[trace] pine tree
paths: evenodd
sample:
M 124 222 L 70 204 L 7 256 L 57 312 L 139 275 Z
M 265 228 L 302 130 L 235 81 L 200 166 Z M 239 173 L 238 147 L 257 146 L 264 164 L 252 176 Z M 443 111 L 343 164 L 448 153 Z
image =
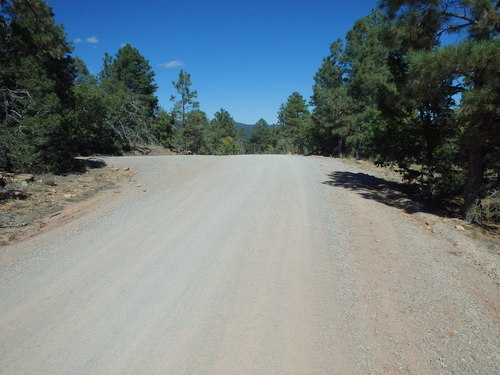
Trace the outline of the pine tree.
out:
M 228 111 L 222 108 L 214 114 L 214 118 L 211 122 L 217 130 L 218 136 L 220 138 L 226 137 L 230 137 L 235 138 L 237 134 L 236 125 L 234 120 Z
M 425 87 L 430 85 L 444 91 L 442 97 L 446 99 L 457 93 L 463 94 L 459 112 L 461 143 L 467 155 L 466 162 L 467 175 L 465 180 L 464 211 L 467 220 L 471 221 L 475 220 L 473 211 L 474 205 L 483 192 L 485 171 L 488 166 L 495 166 L 499 159 L 498 140 L 498 90 L 500 86 L 497 68 L 500 64 L 499 49 L 500 16 L 498 12 L 500 5 L 497 1 L 487 0 L 462 0 L 456 1 L 446 0 L 436 1 L 431 4 L 425 1 L 395 0 L 385 0 L 381 4 L 386 12 L 394 21 L 395 27 L 402 31 L 394 39 L 407 50 L 406 63 L 406 71 Z M 457 45 L 437 48 L 440 36 L 446 33 L 458 33 L 467 31 L 467 39 Z M 435 102 L 440 111 L 432 110 L 424 113 L 440 122 L 444 122 L 453 103 L 451 99 L 443 103 L 439 98 Z
M 346 47 L 342 58 L 346 67 L 346 86 L 347 94 L 351 99 L 352 111 L 349 133 L 346 138 L 347 144 L 354 152 L 355 156 L 359 159 L 361 152 L 366 156 L 371 156 L 371 136 L 376 128 L 380 126 L 380 115 L 378 105 L 380 97 L 390 91 L 394 92 L 395 88 L 391 83 L 391 75 L 387 64 L 388 48 L 383 44 L 384 14 L 378 11 L 372 11 L 371 15 L 356 21 L 353 28 L 346 35 Z
M 177 92 L 178 96 L 172 95 L 170 100 L 174 102 L 174 112 L 176 117 L 180 122 L 182 127 L 184 127 L 186 122 L 186 115 L 192 110 L 199 109 L 199 103 L 193 99 L 197 99 L 197 90 L 192 91 L 191 88 L 192 83 L 190 74 L 182 70 L 181 70 L 177 81 L 171 82 Z
M 173 146 L 174 127 L 175 121 L 173 116 L 168 112 L 162 108 L 159 108 L 158 113 L 155 119 L 152 124 L 152 127 L 155 138 L 159 141 L 161 145 L 168 148 L 172 148 Z
M 111 59 L 109 55 L 105 55 L 103 71 L 101 77 L 105 77 L 104 84 L 105 89 L 110 86 L 111 91 L 115 89 L 117 84 L 121 85 L 132 93 L 148 108 L 150 117 L 154 115 L 158 108 L 158 100 L 154 94 L 158 87 L 153 79 L 155 75 L 149 63 L 140 53 L 137 49 L 128 44 L 119 49 L 116 55 Z
M 0 132 L 0 167 L 8 169 L 39 171 L 46 170 L 59 172 L 73 167 L 74 141 L 71 135 L 74 131 L 69 111 L 72 106 L 73 97 L 71 92 L 74 76 L 73 60 L 70 55 L 72 48 L 66 40 L 62 26 L 56 25 L 51 8 L 41 0 L 21 1 L 1 1 L 0 21 L 1 25 L 1 54 L 0 88 L 4 102 L 0 114 L 2 125 Z
M 348 95 L 345 83 L 346 68 L 343 59 L 343 41 L 339 39 L 331 44 L 330 49 L 330 55 L 324 59 L 322 64 L 314 78 L 313 94 L 310 103 L 313 107 L 312 118 L 314 125 L 312 129 L 312 137 L 316 152 L 326 155 L 331 155 L 336 154 L 342 157 L 346 137 L 349 133 L 350 116 L 352 111 L 352 100 Z
M 275 146 L 273 140 L 272 133 L 271 129 L 268 124 L 264 119 L 259 119 L 253 127 L 252 131 L 248 139 L 247 144 L 247 153 L 252 154 L 260 154 L 269 153 L 273 151 Z
M 373 146 L 380 162 L 395 163 L 406 179 L 418 181 L 426 192 L 433 195 L 444 192 L 443 187 L 450 192 L 453 185 L 452 180 L 456 180 L 455 164 L 458 157 L 457 148 L 452 146 L 457 136 L 457 124 L 454 109 L 454 91 L 450 90 L 451 84 L 448 80 L 433 82 L 418 79 L 409 69 L 412 54 L 416 51 L 432 51 L 439 47 L 439 15 L 434 11 L 425 12 L 411 11 L 391 21 L 394 16 L 394 9 L 386 8 L 388 19 L 384 43 L 390 48 L 388 62 L 394 84 L 394 89 L 385 90 L 379 98 L 379 105 L 384 123 L 376 129 Z
M 76 140 L 75 150 L 81 155 L 102 154 L 113 154 L 121 152 L 121 146 L 116 142 L 114 134 L 111 128 L 105 124 L 110 109 L 106 107 L 107 98 L 107 94 L 98 84 L 97 78 L 90 73 L 84 61 L 76 56 L 75 61 L 76 75 L 72 91 L 74 97 L 73 118 L 76 127 L 74 136 Z
M 498 181 L 492 181 L 492 185 L 485 181 L 485 173 L 487 169 L 500 170 L 500 133 L 499 129 L 500 119 L 498 108 L 500 101 L 500 79 L 496 68 L 500 63 L 500 39 L 491 39 L 486 41 L 466 40 L 456 45 L 444 47 L 436 51 L 415 53 L 412 57 L 411 73 L 426 82 L 447 82 L 455 92 L 461 92 L 462 97 L 458 113 L 459 127 L 456 132 L 460 135 L 460 142 L 466 154 L 465 164 L 467 172 L 465 183 L 464 211 L 467 221 L 481 221 L 473 209 L 477 199 L 486 193 L 483 188 L 498 188 Z M 459 86 L 454 86 L 452 82 L 460 82 Z
M 146 59 L 142 56 L 138 50 L 127 44 L 118 51 L 114 57 L 106 53 L 103 60 L 103 67 L 98 76 L 99 85 L 103 92 L 103 101 L 106 111 L 103 121 L 104 126 L 110 129 L 112 135 L 111 149 L 118 153 L 140 144 L 150 144 L 157 143 L 155 124 L 157 120 L 158 106 L 158 101 L 154 93 L 157 87 L 154 81 L 154 72 Z
M 170 100 L 174 102 L 174 107 L 172 112 L 179 126 L 178 132 L 180 136 L 180 146 L 184 152 L 188 150 L 187 146 L 189 142 L 186 138 L 188 134 L 184 134 L 187 126 L 188 113 L 199 108 L 199 103 L 195 100 L 197 97 L 197 90 L 191 91 L 191 78 L 190 74 L 182 70 L 181 70 L 177 81 L 173 81 L 172 84 L 177 92 L 177 96 L 172 95 Z
M 282 152 L 289 152 L 306 154 L 310 152 L 310 133 L 312 125 L 311 116 L 304 98 L 297 92 L 293 92 L 288 98 L 286 102 L 280 106 L 278 114 L 278 125 L 280 125 L 280 137 L 278 147 Z
M 227 110 L 222 108 L 214 114 L 214 118 L 210 122 L 209 127 L 206 128 L 206 132 L 207 148 L 206 153 L 217 154 L 232 154 L 239 153 L 236 144 L 238 133 L 236 127 L 235 121 Z
M 189 152 L 194 154 L 198 154 L 202 152 L 206 147 L 206 143 L 205 130 L 208 126 L 208 120 L 207 115 L 202 111 L 198 109 L 187 112 L 185 120 L 185 125 L 183 133 L 184 151 Z

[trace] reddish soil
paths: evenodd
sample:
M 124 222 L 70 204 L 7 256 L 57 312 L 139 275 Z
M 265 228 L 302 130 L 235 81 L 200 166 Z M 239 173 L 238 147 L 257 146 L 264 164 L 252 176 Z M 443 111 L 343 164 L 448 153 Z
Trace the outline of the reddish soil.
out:
M 65 176 L 48 174 L 42 175 L 35 175 L 33 181 L 22 183 L 18 181 L 8 181 L 5 187 L 0 190 L 0 246 L 5 245 L 33 236 L 41 231 L 50 230 L 84 214 L 93 206 L 106 198 L 107 194 L 102 194 L 115 189 L 123 179 L 130 178 L 136 174 L 125 168 L 112 168 L 104 166 L 100 168 L 88 168 L 84 173 L 63 175 Z

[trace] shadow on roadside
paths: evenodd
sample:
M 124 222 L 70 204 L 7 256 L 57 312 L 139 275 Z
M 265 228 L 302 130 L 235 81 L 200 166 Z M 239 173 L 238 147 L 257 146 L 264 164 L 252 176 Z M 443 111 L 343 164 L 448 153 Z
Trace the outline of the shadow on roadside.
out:
M 403 210 L 407 213 L 412 214 L 419 212 L 429 213 L 444 217 L 457 217 L 457 207 L 445 206 L 434 200 L 423 198 L 417 186 L 390 181 L 367 174 L 344 171 L 337 171 L 329 174 L 329 180 L 323 182 L 323 184 L 337 187 L 341 187 L 355 192 L 366 199 L 374 200 L 385 205 Z
M 83 158 L 77 158 L 77 162 L 78 162 L 82 170 L 85 170 L 86 168 L 95 169 L 102 168 L 106 166 L 106 164 L 104 160 L 96 158 L 85 158 L 81 157 Z

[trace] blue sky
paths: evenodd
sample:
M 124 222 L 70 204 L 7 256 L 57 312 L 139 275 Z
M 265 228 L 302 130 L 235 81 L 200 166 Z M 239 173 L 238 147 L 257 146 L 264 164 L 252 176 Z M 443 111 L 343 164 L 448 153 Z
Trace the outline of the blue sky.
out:
M 275 123 L 279 107 L 293 91 L 297 91 L 308 100 L 312 92 L 313 77 L 329 50 L 330 43 L 338 38 L 343 38 L 356 20 L 368 14 L 376 6 L 377 0 L 325 1 L 274 1 L 238 1 L 173 1 L 145 0 L 141 2 L 126 0 L 48 0 L 55 13 L 56 22 L 64 25 L 68 40 L 74 42 L 74 54 L 84 59 L 92 73 L 100 71 L 105 51 L 114 55 L 125 42 L 140 50 L 155 71 L 160 105 L 169 111 L 172 105 L 169 99 L 174 92 L 171 82 L 177 79 L 180 68 L 191 74 L 192 88 L 197 90 L 200 107 L 210 118 L 221 107 L 229 111 L 236 121 L 252 124 L 262 117 L 269 123 Z

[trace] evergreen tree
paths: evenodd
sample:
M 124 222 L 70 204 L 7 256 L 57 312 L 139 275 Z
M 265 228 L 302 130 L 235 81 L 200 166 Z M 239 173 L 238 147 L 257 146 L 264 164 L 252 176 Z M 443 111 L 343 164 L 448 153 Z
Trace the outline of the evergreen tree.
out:
M 214 114 L 214 118 L 211 120 L 210 125 L 207 129 L 206 136 L 208 147 L 207 152 L 217 154 L 233 154 L 237 153 L 236 140 L 238 135 L 235 122 L 229 112 L 222 108 Z
M 104 119 L 104 125 L 111 129 L 114 135 L 113 142 L 118 152 L 121 152 L 142 144 L 155 144 L 157 141 L 154 136 L 154 132 L 153 125 L 156 120 L 156 118 L 150 116 L 149 108 L 135 95 L 128 90 L 124 89 L 118 89 L 111 94 L 107 93 L 104 97 L 104 101 L 106 110 L 106 115 Z
M 326 155 L 331 155 L 335 154 L 342 156 L 346 137 L 349 133 L 350 116 L 352 109 L 352 101 L 348 95 L 345 83 L 345 76 L 347 71 L 343 59 L 343 41 L 339 39 L 331 44 L 330 49 L 330 55 L 323 59 L 322 65 L 319 69 L 314 78 L 313 95 L 310 103 L 313 107 L 312 117 L 314 125 L 311 136 L 315 147 L 314 151 Z
M 349 133 L 346 139 L 348 145 L 353 151 L 358 159 L 361 153 L 371 155 L 370 143 L 372 134 L 380 125 L 381 118 L 378 106 L 380 98 L 388 92 L 394 92 L 395 88 L 391 82 L 391 75 L 387 64 L 388 48 L 383 44 L 384 14 L 378 11 L 372 11 L 371 15 L 356 21 L 353 28 L 346 35 L 346 47 L 342 59 L 345 63 L 346 69 L 346 86 L 347 94 L 351 99 L 351 112 Z
M 101 75 L 103 82 L 103 87 L 109 92 L 115 90 L 117 85 L 122 85 L 125 90 L 129 90 L 136 98 L 148 108 L 150 117 L 156 113 L 158 104 L 158 100 L 154 94 L 157 89 L 157 86 L 154 80 L 155 75 L 149 63 L 140 53 L 140 52 L 129 44 L 125 44 L 117 53 L 113 59 L 106 54 L 104 60 L 104 66 Z
M 154 135 L 157 140 L 165 147 L 172 147 L 173 141 L 174 131 L 174 127 L 175 121 L 172 115 L 162 108 L 160 108 L 156 117 L 152 125 Z
M 189 112 L 199 109 L 199 103 L 195 100 L 197 97 L 197 90 L 191 90 L 191 78 L 190 74 L 182 70 L 181 70 L 177 81 L 172 82 L 173 85 L 177 93 L 178 96 L 172 95 L 170 100 L 174 102 L 174 107 L 172 113 L 179 126 L 178 132 L 180 137 L 180 146 L 184 151 L 188 150 L 187 146 L 189 142 L 186 138 L 189 134 L 184 134 L 187 126 L 187 116 Z
M 74 77 L 73 61 L 70 54 L 72 48 L 66 39 L 62 26 L 55 24 L 51 8 L 41 0 L 24 1 L 16 0 L 9 2 L 3 0 L 0 4 L 1 42 L 0 88 L 4 102 L 0 111 L 0 167 L 8 169 L 37 171 L 48 170 L 58 172 L 73 167 L 74 141 L 72 136 L 74 129 L 68 109 L 72 107 L 73 98 L 71 90 Z
M 146 143 L 152 144 L 158 142 L 154 135 L 158 129 L 154 127 L 157 121 L 158 101 L 154 94 L 157 88 L 154 82 L 154 73 L 146 59 L 140 54 L 138 50 L 127 44 L 119 50 L 114 57 L 106 53 L 103 60 L 103 67 L 98 76 L 100 87 L 103 91 L 103 101 L 106 111 L 101 122 L 114 134 L 109 148 L 119 153 L 136 145 Z
M 197 97 L 197 90 L 191 90 L 191 78 L 190 74 L 181 70 L 177 81 L 171 82 L 177 92 L 178 96 L 172 95 L 170 100 L 174 102 L 174 114 L 176 118 L 180 121 L 182 127 L 184 127 L 186 122 L 186 115 L 191 111 L 199 108 L 199 102 L 195 101 Z
M 108 115 L 108 109 L 105 104 L 107 103 L 106 93 L 99 87 L 97 78 L 90 73 L 84 61 L 78 58 L 75 58 L 76 77 L 72 88 L 72 92 L 75 99 L 72 113 L 73 115 L 73 120 L 76 125 L 76 132 L 74 136 L 76 139 L 76 151 L 82 155 L 88 155 L 97 153 L 102 154 L 112 154 L 120 152 L 120 147 L 115 141 L 112 129 L 105 124 L 105 120 Z
M 96 77 L 90 73 L 85 62 L 79 57 L 74 57 L 74 65 L 75 71 L 74 84 L 84 84 L 97 85 L 98 81 Z
M 279 134 L 278 147 L 281 152 L 307 153 L 310 152 L 310 136 L 312 125 L 311 116 L 304 99 L 298 92 L 293 92 L 288 98 L 286 103 L 281 105 L 278 114 L 278 125 L 281 125 Z
M 198 154 L 202 152 L 206 147 L 205 129 L 208 127 L 208 120 L 207 115 L 202 111 L 198 109 L 190 111 L 186 114 L 185 123 L 185 127 L 183 133 L 183 139 L 185 146 L 184 151 L 188 151 L 194 154 Z
M 462 92 L 462 100 L 459 111 L 460 126 L 457 128 L 461 138 L 461 143 L 467 155 L 466 167 L 467 171 L 464 199 L 464 212 L 467 220 L 474 221 L 473 207 L 476 199 L 480 198 L 483 189 L 485 171 L 488 166 L 495 166 L 498 161 L 498 125 L 499 121 L 498 106 L 498 66 L 500 62 L 498 37 L 500 29 L 499 2 L 489 0 L 462 0 L 456 1 L 446 0 L 436 1 L 431 4 L 425 1 L 385 0 L 382 5 L 388 16 L 394 19 L 394 25 L 402 31 L 394 39 L 407 49 L 406 58 L 398 58 L 405 61 L 407 68 L 403 71 L 420 83 L 420 87 L 427 88 L 431 86 L 443 92 L 434 102 L 437 110 L 421 111 L 427 121 L 446 123 L 450 110 L 453 105 L 452 95 Z M 458 33 L 467 31 L 468 39 L 454 46 L 436 48 L 443 33 Z M 422 40 L 416 39 L 416 30 L 420 30 L 422 25 L 428 25 L 420 34 L 426 36 L 427 45 L 422 45 Z M 418 102 L 425 105 L 423 101 Z
M 486 169 L 500 170 L 500 133 L 499 129 L 500 117 L 498 106 L 500 102 L 500 79 L 496 68 L 500 63 L 500 39 L 491 39 L 486 41 L 467 40 L 456 45 L 444 47 L 436 51 L 415 53 L 411 57 L 411 73 L 426 82 L 448 83 L 450 88 L 455 88 L 457 92 L 461 92 L 462 97 L 457 116 L 460 125 L 457 129 L 457 133 L 460 138 L 460 143 L 466 154 L 465 164 L 467 172 L 465 182 L 464 211 L 467 221 L 480 221 L 473 209 L 477 199 L 486 193 L 485 189 L 492 188 L 498 188 L 498 179 L 488 182 L 485 178 Z M 453 86 L 453 82 L 460 82 L 458 86 Z
M 222 108 L 214 114 L 214 118 L 212 121 L 212 123 L 217 130 L 218 136 L 221 138 L 226 137 L 230 137 L 235 138 L 237 134 L 236 124 L 234 120 L 228 111 Z
M 447 190 L 454 185 L 451 181 L 456 169 L 453 165 L 458 157 L 457 148 L 452 146 L 456 141 L 457 125 L 454 110 L 453 92 L 450 81 L 431 82 L 419 79 L 411 74 L 409 67 L 411 54 L 415 51 L 431 51 L 438 47 L 439 18 L 436 12 L 409 12 L 404 16 L 388 23 L 385 38 L 386 45 L 390 48 L 388 62 L 395 88 L 383 91 L 379 101 L 379 106 L 384 122 L 375 130 L 373 148 L 380 162 L 395 163 L 408 180 L 416 179 L 427 192 L 435 195 L 445 186 Z M 392 11 L 387 11 L 389 17 L 393 17 Z
M 216 152 L 216 155 L 236 155 L 240 153 L 236 142 L 234 138 L 229 136 L 222 139 Z
M 103 65 L 101 70 L 98 75 L 98 79 L 100 83 L 101 86 L 110 89 L 112 89 L 111 81 L 113 80 L 112 69 L 111 71 L 111 66 L 113 62 L 113 58 L 109 53 L 105 52 L 103 59 Z
M 247 153 L 252 154 L 261 154 L 273 152 L 274 148 L 272 133 L 272 131 L 267 122 L 263 119 L 259 119 L 253 127 L 252 131 L 248 139 L 247 146 Z

